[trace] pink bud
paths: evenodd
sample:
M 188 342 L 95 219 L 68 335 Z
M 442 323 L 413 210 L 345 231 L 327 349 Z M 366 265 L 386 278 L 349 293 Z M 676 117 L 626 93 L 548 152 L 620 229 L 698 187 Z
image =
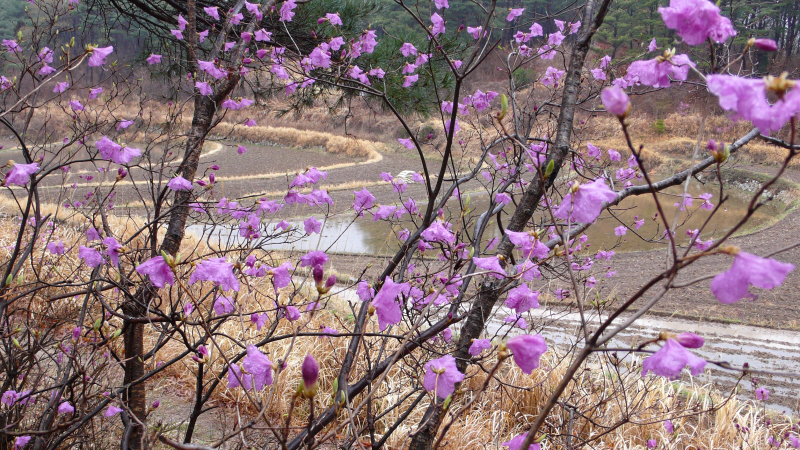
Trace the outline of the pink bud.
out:
M 209 176 L 209 181 L 212 185 L 215 181 L 215 177 L 214 173 L 210 173 Z
M 302 365 L 301 370 L 303 381 L 306 388 L 310 388 L 312 386 L 317 382 L 319 374 L 319 365 L 312 355 L 307 354 Z
M 325 284 L 325 288 L 329 289 L 333 287 L 333 286 L 336 282 L 336 277 L 335 275 L 331 275 L 327 280 Z
M 317 22 L 317 24 L 321 24 L 325 22 L 327 19 L 323 17 L 324 18 L 319 18 Z
M 676 336 L 674 339 L 684 347 L 687 348 L 701 348 L 704 344 L 704 339 L 700 336 L 693 333 L 685 332 Z
M 617 86 L 611 86 L 604 89 L 601 94 L 601 99 L 607 111 L 619 117 L 624 117 L 627 113 L 630 106 L 630 102 L 628 96 L 622 89 Z
M 211 170 L 219 170 L 220 168 L 220 166 L 216 164 L 212 165 L 210 167 Z
M 313 273 L 313 277 L 317 286 L 321 286 L 324 274 L 322 266 L 316 265 L 318 266 L 314 266 L 312 271 Z
M 777 44 L 774 40 L 761 38 L 762 39 L 754 39 L 754 46 L 759 49 L 765 51 L 771 52 L 777 50 Z
M 152 405 L 152 409 L 157 409 L 160 405 L 160 401 L 158 400 L 156 400 Z

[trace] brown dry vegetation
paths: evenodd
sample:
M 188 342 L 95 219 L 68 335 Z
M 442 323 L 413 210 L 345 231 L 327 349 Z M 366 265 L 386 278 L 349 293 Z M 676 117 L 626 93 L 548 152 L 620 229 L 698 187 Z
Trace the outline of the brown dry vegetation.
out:
M 641 378 L 639 360 L 617 360 L 614 354 L 602 354 L 592 359 L 569 386 L 562 399 L 577 409 L 588 413 L 570 418 L 568 410 L 556 408 L 544 428 L 548 435 L 543 444 L 545 449 L 566 448 L 565 434 L 573 434 L 572 447 L 587 439 L 599 439 L 592 444 L 595 448 L 645 449 L 647 439 L 656 438 L 663 448 L 727 449 L 766 448 L 768 436 L 779 436 L 789 429 L 792 420 L 765 410 L 753 402 L 737 400 L 711 386 L 696 385 L 692 381 L 672 382 L 656 377 Z M 525 431 L 562 377 L 572 355 L 555 348 L 543 358 L 541 367 L 529 376 L 523 374 L 509 359 L 502 362 L 496 378 L 487 383 L 487 371 L 497 363 L 497 353 L 487 356 L 479 365 L 473 365 L 449 409 L 445 424 L 453 422 L 444 441 L 452 448 L 475 449 L 498 448 L 499 444 Z M 299 371 L 303 357 L 309 352 L 316 357 L 321 367 L 316 409 L 330 404 L 333 385 L 348 339 L 299 336 L 296 340 L 278 340 L 263 348 L 273 361 L 286 357 L 287 368 L 276 375 L 272 387 L 254 395 L 268 404 L 267 417 L 272 424 L 282 424 L 301 379 Z M 149 385 L 159 387 L 159 395 L 174 404 L 190 406 L 197 364 L 188 356 L 160 373 Z M 241 350 L 239 342 L 250 342 L 263 338 L 246 316 L 231 319 L 219 330 L 208 367 L 221 374 L 225 362 L 220 353 L 232 354 Z M 324 326 L 347 328 L 350 323 L 346 301 L 332 296 L 324 309 L 293 324 L 282 318 L 274 335 L 290 335 L 295 331 L 315 331 Z M 414 387 L 407 379 L 421 375 L 413 370 L 421 354 L 414 353 L 396 365 L 375 389 L 376 410 L 398 401 Z M 227 389 L 225 378 L 209 404 L 220 407 L 216 414 L 228 415 L 232 424 L 238 415 L 250 418 L 255 412 L 241 389 Z M 71 298 L 48 302 L 38 299 L 29 299 L 32 311 L 46 315 L 58 314 L 61 320 L 78 314 L 80 303 Z M 386 448 L 399 449 L 405 446 L 424 409 L 419 409 L 391 436 Z M 236 301 L 248 310 L 259 309 L 253 304 L 254 292 L 268 287 L 264 278 L 240 290 Z M 182 342 L 172 340 L 148 362 L 151 368 L 178 355 L 185 348 Z M 287 289 L 282 292 L 278 303 L 304 305 L 312 295 L 311 289 L 300 289 L 295 295 Z M 0 222 L 0 248 L 7 252 L 17 227 L 12 219 Z M 57 235 L 67 244 L 81 238 L 82 230 L 65 223 L 57 228 Z M 291 426 L 302 427 L 309 412 L 307 402 L 297 400 Z M 209 249 L 190 237 L 184 241 L 183 251 L 201 255 Z M 398 418 L 401 408 L 381 418 L 375 425 L 378 435 Z M 186 418 L 177 414 L 160 415 L 165 426 L 176 426 Z M 74 247 L 58 264 L 75 267 L 79 263 Z M 674 436 L 667 435 L 662 422 L 671 417 L 677 431 Z M 159 337 L 158 329 L 147 326 L 146 339 L 152 345 Z M 207 428 L 197 439 L 218 437 L 221 430 Z M 356 364 L 351 380 L 364 376 L 366 368 Z M 113 330 L 122 324 L 112 316 L 104 326 Z M 350 418 L 357 426 L 365 423 L 366 415 L 360 414 Z M 32 260 L 52 260 L 54 255 L 38 254 Z M 378 345 L 378 338 L 367 337 L 365 346 Z M 111 223 L 117 228 L 132 224 L 120 220 Z M 207 302 L 197 305 L 203 313 L 212 306 Z M 123 354 L 119 340 L 111 344 L 118 353 Z M 378 332 L 374 319 L 366 332 Z M 351 400 L 355 405 L 363 400 L 363 395 Z M 58 290 L 52 289 L 45 295 L 56 295 Z M 194 289 L 195 299 L 204 292 Z M 274 259 L 281 260 L 283 255 L 273 254 Z M 695 416 L 690 411 L 707 411 Z M 322 434 L 336 432 L 331 427 Z M 339 424 L 349 419 L 343 415 Z M 404 402 L 407 407 L 414 397 Z

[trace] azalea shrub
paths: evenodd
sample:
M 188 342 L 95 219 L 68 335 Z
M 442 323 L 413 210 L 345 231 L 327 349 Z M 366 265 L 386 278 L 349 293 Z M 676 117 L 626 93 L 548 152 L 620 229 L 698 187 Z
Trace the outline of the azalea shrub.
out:
M 179 75 L 159 80 L 175 93 L 170 100 L 150 100 L 134 70 L 116 59 L 114 46 L 96 42 L 83 47 L 54 31 L 59 15 L 71 14 L 78 1 L 66 2 L 31 2 L 42 14 L 27 33 L 5 37 L 0 122 L 14 138 L 22 160 L 9 161 L 2 170 L 3 202 L 14 237 L 3 255 L 0 306 L 1 375 L 0 444 L 2 448 L 62 448 L 92 443 L 130 448 L 315 447 L 319 446 L 440 448 L 446 445 L 469 412 L 494 393 L 541 396 L 536 410 L 511 412 L 515 405 L 500 402 L 508 418 L 485 445 L 518 449 L 599 445 L 610 430 L 649 421 L 673 430 L 672 420 L 719 411 L 729 397 L 709 405 L 686 401 L 639 408 L 633 398 L 663 382 L 718 369 L 753 375 L 760 369 L 704 360 L 691 351 L 705 345 L 702 335 L 656 330 L 630 349 L 608 345 L 674 290 L 703 283 L 723 305 L 754 297 L 751 288 L 774 289 L 796 268 L 779 253 L 755 256 L 727 243 L 748 222 L 796 154 L 795 131 L 800 92 L 786 75 L 741 76 L 742 62 L 754 53 L 776 50 L 776 42 L 752 37 L 738 54 L 729 50 L 737 31 L 709 0 L 673 0 L 658 11 L 686 54 L 653 40 L 641 58 L 623 62 L 590 50 L 594 35 L 602 25 L 612 0 L 591 0 L 563 21 L 490 2 L 482 19 L 468 24 L 448 23 L 448 0 L 398 5 L 419 24 L 419 34 L 405 38 L 353 27 L 349 18 L 312 2 L 210 4 L 169 5 L 160 19 L 172 27 L 162 54 L 152 53 L 140 63 L 153 72 L 169 65 Z M 228 199 L 216 177 L 225 171 L 203 149 L 221 122 L 235 128 L 256 126 L 264 90 L 298 104 L 338 94 L 391 112 L 407 133 L 396 144 L 417 153 L 421 170 L 382 174 L 378 181 L 397 201 L 379 203 L 374 186 L 358 188 L 344 208 L 324 186 L 336 173 L 312 167 L 288 177 L 282 194 Z M 752 131 L 729 143 L 711 141 L 696 148 L 689 167 L 656 176 L 629 132 L 627 119 L 636 114 L 629 97 L 675 87 L 685 82 L 704 86 L 726 113 L 752 123 Z M 661 245 L 668 257 L 665 269 L 630 296 L 610 303 L 598 299 L 599 285 L 616 274 L 603 266 L 617 247 L 594 248 L 585 231 L 628 197 L 648 197 L 656 204 L 655 237 L 638 234 L 646 219 L 619 220 L 615 236 L 634 236 Z M 738 150 L 756 138 L 789 149 L 780 168 L 752 194 L 745 211 L 724 234 L 709 239 L 706 225 L 727 203 L 729 187 L 720 170 Z M 299 241 L 316 239 L 335 218 L 388 223 L 392 256 L 350 278 L 333 270 L 336 253 L 319 244 L 313 251 L 296 250 Z M 617 119 L 628 148 L 613 150 L 579 142 L 576 108 Z M 156 418 L 165 399 L 151 395 L 154 384 L 168 377 L 182 380 L 190 393 L 188 413 L 172 424 Z M 405 95 L 434 104 L 441 140 L 412 127 Z M 503 92 L 466 88 L 497 52 L 507 79 Z M 796 432 L 777 433 L 764 421 L 765 432 L 740 437 L 750 445 L 795 445 Z M 576 334 L 559 343 L 545 337 L 542 330 L 573 313 L 580 316 Z M 677 277 L 700 259 L 725 256 L 720 272 L 687 281 Z M 691 197 L 689 187 L 698 173 L 715 180 L 718 191 Z M 542 60 L 548 66 L 523 90 L 514 74 Z M 690 231 L 676 220 L 681 211 L 706 217 L 705 226 Z M 612 398 L 629 406 L 592 419 L 595 410 Z M 580 396 L 577 389 L 609 382 L 611 393 Z M 676 185 L 683 191 L 674 206 L 656 194 Z M 600 366 L 616 376 L 587 382 L 586 373 Z M 234 421 L 216 420 L 214 430 L 203 430 L 222 408 Z M 517 30 L 499 49 L 506 28 Z M 766 401 L 768 385 L 754 393 Z M 662 445 L 649 437 L 636 445 Z

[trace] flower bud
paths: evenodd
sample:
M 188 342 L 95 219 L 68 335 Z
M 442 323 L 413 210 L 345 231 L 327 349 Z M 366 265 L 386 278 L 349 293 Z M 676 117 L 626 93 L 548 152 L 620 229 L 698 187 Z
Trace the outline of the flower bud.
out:
M 151 408 L 153 409 L 157 409 L 160 405 L 160 401 L 158 400 L 154 401 Z
M 332 275 L 326 280 L 325 287 L 328 290 L 333 287 L 336 282 L 336 276 L 334 275 Z
M 301 369 L 302 376 L 304 385 L 306 389 L 311 389 L 317 382 L 319 375 L 319 365 L 315 359 L 311 354 L 307 354 L 303 362 Z
M 630 101 L 626 93 L 618 86 L 611 86 L 604 89 L 601 94 L 601 99 L 604 106 L 608 112 L 615 115 L 620 118 L 624 118 L 628 113 L 631 107 Z
M 323 281 L 324 273 L 323 269 L 321 265 L 315 265 L 312 270 L 313 278 L 317 287 L 322 287 L 323 285 Z
M 772 52 L 777 50 L 777 43 L 771 39 L 767 39 L 762 38 L 758 39 L 752 39 L 754 46 L 760 50 L 765 51 Z M 750 43 L 748 40 L 748 44 Z
M 674 337 L 674 339 L 684 347 L 687 348 L 701 348 L 704 344 L 704 339 L 700 336 L 693 333 L 688 332 L 684 332 Z

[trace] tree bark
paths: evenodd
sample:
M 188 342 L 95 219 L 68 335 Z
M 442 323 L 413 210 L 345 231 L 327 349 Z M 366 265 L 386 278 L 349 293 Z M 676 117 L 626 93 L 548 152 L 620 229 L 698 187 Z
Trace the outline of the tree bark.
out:
M 546 190 L 550 188 L 569 152 L 571 133 L 585 59 L 593 36 L 603 21 L 612 0 L 603 0 L 595 16 L 594 11 L 598 0 L 589 0 L 585 7 L 582 20 L 583 26 L 578 39 L 572 49 L 569 68 L 565 80 L 563 97 L 558 121 L 555 148 L 548 156 L 547 160 L 541 167 L 548 167 L 550 160 L 554 161 L 554 172 L 542 182 L 537 175 L 524 193 L 506 228 L 512 231 L 522 231 L 530 220 Z M 457 361 L 458 369 L 463 373 L 469 363 L 470 357 L 468 351 L 473 339 L 477 339 L 485 328 L 486 322 L 500 295 L 501 289 L 494 279 L 487 277 L 480 287 L 476 300 L 472 305 L 461 331 L 454 355 Z M 433 401 L 429 406 L 420 425 L 420 429 L 413 439 L 410 448 L 414 450 L 427 450 L 431 448 L 438 430 L 441 412 L 441 402 Z M 508 260 L 514 247 L 505 234 L 496 252 Z M 427 417 L 438 419 L 425 422 Z

